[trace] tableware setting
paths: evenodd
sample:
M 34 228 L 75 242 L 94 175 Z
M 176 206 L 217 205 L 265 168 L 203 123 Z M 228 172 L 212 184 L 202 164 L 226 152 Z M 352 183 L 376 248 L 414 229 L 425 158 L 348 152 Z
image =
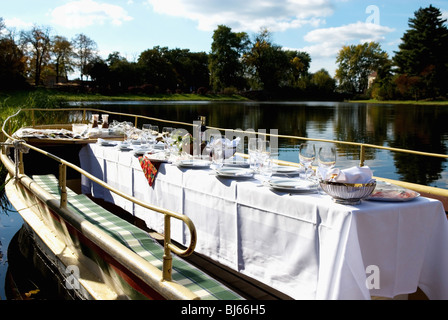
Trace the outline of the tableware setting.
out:
M 331 196 L 335 203 L 353 205 L 357 205 L 361 203 L 361 200 L 365 199 L 371 195 L 376 186 L 376 179 L 374 179 L 371 169 L 367 166 L 359 167 L 355 166 L 347 169 L 331 169 L 320 167 L 318 168 L 321 179 L 319 181 L 320 185 L 324 192 Z
M 318 191 L 318 185 L 316 182 L 299 178 L 298 179 L 290 178 L 276 178 L 274 179 L 268 180 L 265 184 L 273 190 L 278 191 L 290 193 L 313 193 Z
M 175 165 L 179 167 L 193 169 L 201 169 L 210 168 L 211 162 L 206 160 L 196 159 L 188 159 L 186 160 L 179 160 L 173 163 Z
M 418 192 L 396 185 L 382 181 L 378 181 L 375 189 L 370 196 L 365 199 L 373 201 L 394 202 L 402 202 L 414 200 L 420 196 Z
M 215 170 L 215 174 L 220 177 L 227 178 L 252 178 L 254 175 L 254 171 L 248 168 L 228 167 L 222 167 L 220 168 Z

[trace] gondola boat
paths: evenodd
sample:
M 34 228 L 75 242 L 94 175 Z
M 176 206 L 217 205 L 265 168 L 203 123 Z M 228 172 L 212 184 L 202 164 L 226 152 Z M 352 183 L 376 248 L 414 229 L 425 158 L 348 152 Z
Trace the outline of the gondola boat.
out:
M 8 173 L 5 189 L 9 200 L 24 220 L 24 231 L 31 239 L 25 252 L 37 252 L 55 271 L 64 287 L 77 299 L 110 300 L 130 299 L 223 300 L 265 299 L 292 299 L 288 295 L 212 261 L 206 256 L 194 253 L 197 240 L 197 234 L 194 221 L 185 215 L 147 203 L 112 187 L 80 167 L 78 154 L 83 146 L 98 142 L 98 136 L 88 137 L 64 136 L 16 138 L 10 128 L 21 113 L 27 115 L 23 121 L 28 129 L 63 132 L 70 132 L 73 127 L 71 123 L 46 125 L 36 125 L 35 112 L 46 111 L 38 109 L 20 110 L 5 121 L 2 130 L 3 134 L 1 160 Z M 117 195 L 163 217 L 163 233 L 148 229 L 143 221 L 125 212 L 119 207 L 81 192 L 81 179 L 87 179 Z M 410 189 L 414 189 L 426 196 L 439 199 L 445 204 L 448 197 L 446 190 L 393 181 Z M 60 109 L 47 111 L 71 113 L 76 112 L 78 116 L 67 121 L 87 123 L 90 114 L 101 112 L 114 115 L 113 112 L 91 109 Z M 171 240 L 172 220 L 180 221 L 188 232 L 188 243 L 183 245 Z M 123 139 L 123 135 L 119 134 L 100 138 L 115 140 Z M 129 115 L 138 124 L 144 117 Z

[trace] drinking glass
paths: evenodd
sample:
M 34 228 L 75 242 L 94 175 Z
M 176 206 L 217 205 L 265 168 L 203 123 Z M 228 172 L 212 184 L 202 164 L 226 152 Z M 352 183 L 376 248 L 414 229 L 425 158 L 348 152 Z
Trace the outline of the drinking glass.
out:
M 304 166 L 305 170 L 305 177 L 308 178 L 311 176 L 313 170 L 312 170 L 311 166 L 315 159 L 316 155 L 315 149 L 315 145 L 314 144 L 306 143 L 302 143 L 299 148 L 299 159 L 300 163 Z
M 154 141 L 156 140 L 159 134 L 159 127 L 156 125 L 151 125 L 150 132 L 151 136 Z
M 331 169 L 335 166 L 336 162 L 336 151 L 335 147 L 325 146 L 323 146 L 319 148 L 318 155 L 318 163 L 319 167 L 325 168 L 327 169 Z
M 259 138 L 251 138 L 250 137 L 248 146 L 249 160 L 250 168 L 255 171 L 259 170 L 258 169 L 259 162 L 258 158 L 259 152 L 259 147 L 261 144 L 261 139 Z
M 169 127 L 163 127 L 162 130 L 162 134 L 164 137 L 169 136 L 170 136 L 174 129 L 175 128 Z
M 212 145 L 212 161 L 216 170 L 222 167 L 223 166 L 224 156 L 225 149 L 223 143 L 219 142 Z
M 268 141 L 261 140 L 259 149 L 258 154 L 259 166 L 259 170 L 262 175 L 267 178 L 271 178 L 273 171 L 273 163 L 271 157 L 271 155 L 270 142 Z

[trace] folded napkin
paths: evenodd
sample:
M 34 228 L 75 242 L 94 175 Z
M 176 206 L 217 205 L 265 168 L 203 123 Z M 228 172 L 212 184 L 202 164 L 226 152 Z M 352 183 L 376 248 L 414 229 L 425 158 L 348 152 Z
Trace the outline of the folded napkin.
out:
M 335 182 L 355 184 L 362 184 L 371 183 L 377 181 L 373 178 L 373 174 L 371 169 L 367 166 L 360 167 L 357 166 L 341 170 L 337 168 L 330 169 L 324 168 L 318 168 L 320 175 L 323 180 Z
M 160 166 L 161 162 L 155 162 L 154 164 L 147 158 L 141 155 L 138 159 L 142 168 L 144 174 L 147 179 L 150 186 L 152 186 L 156 177 L 158 170 Z
M 228 158 L 233 156 L 235 153 L 237 147 L 240 142 L 241 139 L 242 138 L 238 137 L 233 140 L 232 141 L 227 138 L 218 139 L 214 139 L 210 144 L 211 148 L 223 146 L 224 150 L 224 158 Z

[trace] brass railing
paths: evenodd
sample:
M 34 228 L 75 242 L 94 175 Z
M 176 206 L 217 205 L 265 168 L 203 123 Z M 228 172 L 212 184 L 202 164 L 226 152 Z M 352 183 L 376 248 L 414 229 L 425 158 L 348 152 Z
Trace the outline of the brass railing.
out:
M 66 209 L 67 205 L 66 178 L 66 171 L 67 167 L 71 168 L 83 175 L 92 181 L 114 193 L 138 205 L 162 214 L 164 214 L 165 219 L 164 230 L 164 241 L 163 272 L 163 280 L 168 281 L 172 281 L 172 259 L 171 252 L 183 257 L 191 255 L 194 251 L 197 241 L 197 236 L 196 229 L 191 219 L 184 215 L 162 208 L 149 204 L 112 187 L 81 168 L 69 162 L 46 151 L 36 147 L 23 141 L 18 140 L 12 137 L 5 129 L 6 126 L 10 119 L 16 116 L 22 111 L 27 111 L 32 110 L 33 118 L 35 109 L 24 109 L 19 111 L 5 120 L 2 127 L 2 132 L 4 136 L 10 140 L 2 148 L 2 153 L 4 153 L 6 147 L 14 146 L 15 156 L 15 172 L 10 173 L 17 178 L 24 175 L 23 153 L 20 149 L 24 147 L 35 151 L 44 155 L 60 163 L 59 172 L 59 179 L 61 191 L 60 207 Z M 190 242 L 186 249 L 182 250 L 171 242 L 171 217 L 180 220 L 188 227 L 190 234 Z M 64 111 L 73 109 L 51 109 L 51 111 Z M 34 124 L 34 118 L 31 120 Z M 46 109 L 38 109 L 41 110 L 48 110 Z
M 364 143 L 311 138 L 288 135 L 266 133 L 262 132 L 251 132 L 240 130 L 231 129 L 208 126 L 206 128 L 224 132 L 229 131 L 239 134 L 255 134 L 284 139 L 291 139 L 299 141 L 310 141 L 328 143 L 339 145 L 346 145 L 359 147 L 359 165 L 362 166 L 365 164 L 365 150 L 368 148 L 386 150 L 393 152 L 397 152 L 411 154 L 448 159 L 448 155 L 442 154 L 424 152 L 399 148 L 396 148 Z M 81 121 L 88 122 L 87 112 L 98 113 L 106 113 L 112 115 L 117 115 L 132 118 L 135 126 L 137 126 L 139 120 L 147 120 L 176 125 L 180 125 L 194 128 L 196 124 L 162 119 L 140 115 L 122 113 L 93 108 L 87 108 L 71 108 L 51 109 L 37 108 L 23 109 L 23 111 L 31 111 L 32 115 L 32 122 L 34 126 L 34 111 L 82 111 L 82 117 Z M 426 194 L 446 198 L 448 207 L 448 190 L 443 188 L 434 187 L 407 182 L 377 177 L 381 180 L 389 181 L 417 191 Z M 277 162 L 288 165 L 297 166 L 297 163 L 278 160 Z

